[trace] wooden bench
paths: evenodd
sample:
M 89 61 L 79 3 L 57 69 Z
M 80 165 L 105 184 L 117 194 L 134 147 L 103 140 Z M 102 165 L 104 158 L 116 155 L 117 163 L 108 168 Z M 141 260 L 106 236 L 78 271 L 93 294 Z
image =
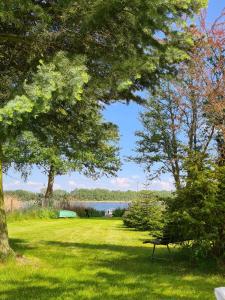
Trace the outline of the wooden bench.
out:
M 153 244 L 153 249 L 151 257 L 152 261 L 153 260 L 156 246 L 158 245 L 162 245 L 167 246 L 167 247 L 169 254 L 171 254 L 170 247 L 169 249 L 169 244 L 173 242 L 168 238 L 166 237 L 156 237 L 156 239 L 151 240 L 147 239 L 149 240 L 145 240 L 144 239 L 143 244 L 147 244 L 148 243 Z
M 142 242 L 145 244 L 149 243 L 154 245 L 153 248 L 151 259 L 155 258 L 154 257 L 155 249 L 157 245 L 162 245 L 167 246 L 167 247 L 169 254 L 171 254 L 170 247 L 169 249 L 169 244 L 179 244 L 185 242 L 191 241 L 191 239 L 189 238 L 185 238 L 180 235 L 177 234 L 172 236 L 172 235 L 169 236 L 165 234 L 169 232 L 168 231 L 164 232 L 164 233 L 163 237 L 159 237 L 155 236 L 155 239 L 149 240 L 151 239 L 145 240 Z

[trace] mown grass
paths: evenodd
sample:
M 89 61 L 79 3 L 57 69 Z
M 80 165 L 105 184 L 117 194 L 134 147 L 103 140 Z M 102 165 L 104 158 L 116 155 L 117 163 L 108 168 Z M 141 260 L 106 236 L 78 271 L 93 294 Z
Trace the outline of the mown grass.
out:
M 165 248 L 159 248 L 155 255 L 165 258 L 167 260 L 156 260 L 152 262 L 150 258 L 151 250 L 149 245 L 143 245 L 141 239 L 146 238 L 147 233 L 129 230 L 123 227 L 121 220 L 105 219 L 75 219 L 73 220 L 34 220 L 18 221 L 9 224 L 9 229 L 12 247 L 23 256 L 16 261 L 0 265 L 0 299 L 15 300 L 70 299 L 90 299 L 94 300 L 103 299 L 133 299 L 144 300 L 167 299 L 176 300 L 199 299 L 203 300 L 214 299 L 213 292 L 214 287 L 224 285 L 225 281 L 222 275 L 217 273 L 216 269 L 206 264 L 202 266 L 195 266 L 179 255 L 179 250 L 173 250 L 173 261 L 171 261 Z

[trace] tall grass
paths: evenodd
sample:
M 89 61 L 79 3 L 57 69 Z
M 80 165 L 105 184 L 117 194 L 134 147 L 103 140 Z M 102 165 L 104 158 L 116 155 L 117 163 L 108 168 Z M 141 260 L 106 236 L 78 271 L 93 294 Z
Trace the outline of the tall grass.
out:
M 27 219 L 53 219 L 58 217 L 58 213 L 57 210 L 49 208 L 30 208 L 32 209 L 23 210 L 19 210 L 12 212 L 8 213 L 7 216 L 8 221 L 29 220 Z

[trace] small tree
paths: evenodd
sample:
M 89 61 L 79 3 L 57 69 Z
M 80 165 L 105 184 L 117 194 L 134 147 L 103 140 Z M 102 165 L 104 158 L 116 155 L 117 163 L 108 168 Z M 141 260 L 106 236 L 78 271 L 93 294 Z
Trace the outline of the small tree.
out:
M 168 201 L 168 216 L 169 223 L 173 225 L 174 229 L 171 230 L 171 235 L 178 232 L 181 241 L 189 240 L 194 251 L 194 256 L 204 256 L 213 255 L 217 257 L 222 257 L 225 253 L 224 240 L 225 242 L 225 228 L 224 224 L 225 212 L 224 187 L 224 167 L 218 167 L 207 158 L 204 154 L 199 153 L 195 153 L 186 160 L 185 166 L 188 175 L 185 179 L 185 186 L 181 189 L 177 191 L 176 196 Z
M 160 235 L 163 227 L 163 220 L 162 213 L 164 210 L 164 206 L 160 199 L 150 192 L 148 191 L 142 191 L 139 195 L 139 199 L 132 202 L 129 207 L 125 212 L 123 216 L 123 221 L 125 226 L 136 229 L 150 231 L 151 234 L 155 234 Z

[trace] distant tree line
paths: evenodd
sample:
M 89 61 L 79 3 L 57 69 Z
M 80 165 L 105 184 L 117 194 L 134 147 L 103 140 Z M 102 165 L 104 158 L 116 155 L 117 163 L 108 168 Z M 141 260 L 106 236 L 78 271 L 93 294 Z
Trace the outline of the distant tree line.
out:
M 76 189 L 70 193 L 74 196 L 76 200 L 85 201 L 132 201 L 138 198 L 138 194 L 142 192 L 143 191 L 138 191 L 140 192 L 130 190 L 126 191 L 115 190 L 99 189 Z M 167 191 L 148 191 L 148 192 L 161 197 L 167 197 L 171 195 L 171 192 Z
M 115 191 L 106 189 L 97 189 L 76 189 L 70 192 L 62 190 L 54 190 L 52 199 L 55 201 L 60 201 L 64 200 L 71 201 L 128 201 L 133 201 L 139 198 L 139 194 L 144 191 L 138 191 L 140 192 L 130 190 L 126 191 L 118 191 L 120 190 Z M 41 193 L 36 193 L 28 191 L 22 190 L 16 190 L 14 191 L 5 191 L 5 195 L 13 196 L 14 197 L 21 201 L 37 201 L 42 198 L 43 194 Z M 145 191 L 145 193 L 152 194 L 161 198 L 166 198 L 172 196 L 172 192 L 166 191 Z

